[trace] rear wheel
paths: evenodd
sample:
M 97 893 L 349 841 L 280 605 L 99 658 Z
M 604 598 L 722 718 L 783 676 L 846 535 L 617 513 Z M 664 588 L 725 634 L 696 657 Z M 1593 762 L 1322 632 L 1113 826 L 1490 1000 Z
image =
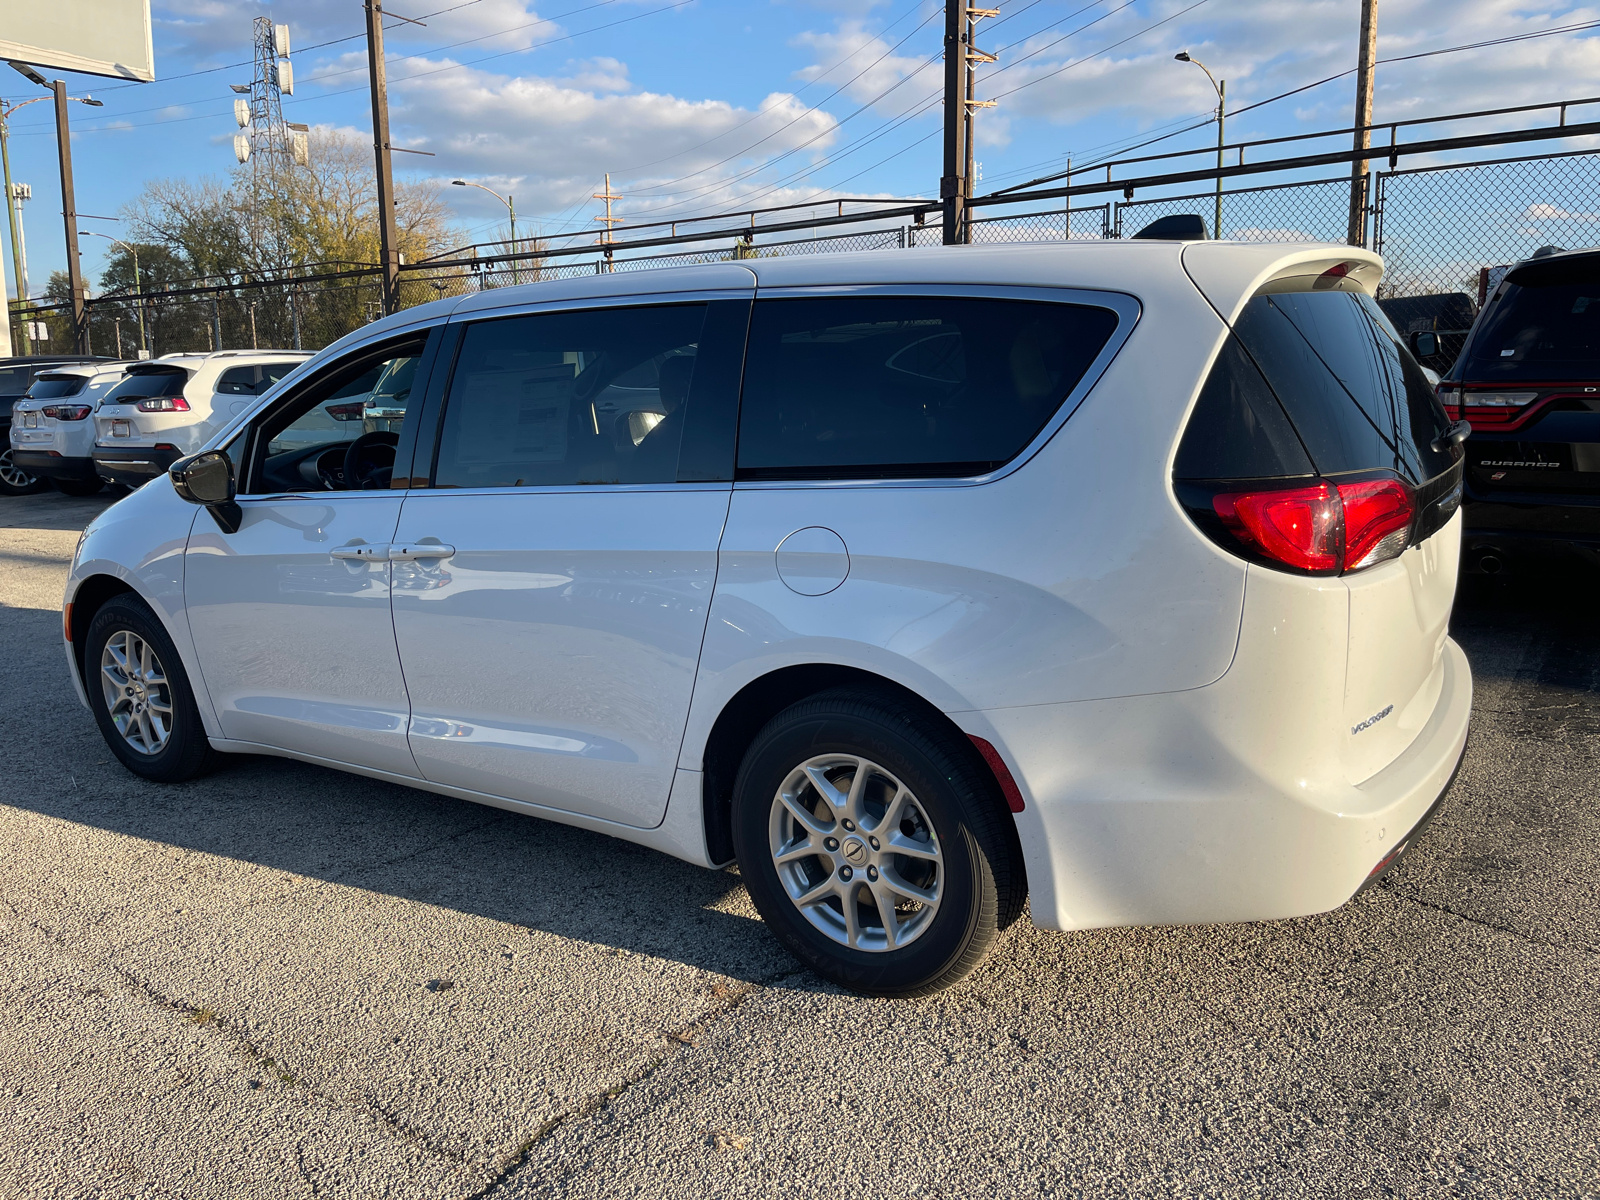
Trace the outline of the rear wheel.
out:
M 733 833 L 742 875 L 758 909 L 779 940 L 811 970 L 853 991 L 899 998 L 933 993 L 966 976 L 984 958 L 1006 916 L 1020 908 L 1021 869 L 1014 863 L 1003 800 L 967 747 L 895 700 L 864 691 L 840 689 L 800 702 L 773 718 L 752 744 L 735 783 Z
M 111 751 L 130 771 L 157 782 L 181 782 L 202 773 L 214 758 L 176 648 L 152 610 L 138 598 L 122 594 L 107 602 L 92 619 L 84 647 L 85 687 L 94 716 Z
M 98 494 L 102 490 L 103 481 L 96 478 L 91 480 L 63 479 L 57 479 L 53 481 L 54 488 L 63 494 L 76 497 L 85 497 Z
M 0 450 L 0 495 L 11 495 L 16 496 L 33 494 L 46 490 L 49 486 L 47 482 L 31 475 L 14 463 L 11 449 L 6 447 Z

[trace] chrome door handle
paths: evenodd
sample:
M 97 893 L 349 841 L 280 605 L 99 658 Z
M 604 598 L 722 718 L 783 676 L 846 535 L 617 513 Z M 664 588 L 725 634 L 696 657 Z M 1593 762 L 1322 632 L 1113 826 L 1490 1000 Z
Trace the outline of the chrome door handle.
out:
M 331 557 L 338 559 L 366 561 L 387 561 L 390 556 L 391 546 L 387 544 L 358 544 L 336 548 L 330 551 Z
M 393 544 L 387 547 L 387 556 L 390 561 L 412 561 L 426 559 L 442 559 L 450 557 L 456 552 L 455 547 L 439 543 L 420 542 L 414 543 Z

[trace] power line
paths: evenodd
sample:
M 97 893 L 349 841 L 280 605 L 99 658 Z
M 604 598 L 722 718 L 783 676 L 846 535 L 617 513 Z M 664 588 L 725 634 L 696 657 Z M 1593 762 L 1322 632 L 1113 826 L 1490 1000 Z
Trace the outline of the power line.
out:
M 1489 47 L 1600 27 L 1600 21 L 1592 21 L 1465 44 L 1379 60 L 1375 65 L 1396 63 Z M 1225 115 L 1233 117 L 1354 74 L 1357 68 L 1352 68 L 1240 108 Z M 1119 154 L 1143 148 L 1211 124 L 1214 118 L 1208 118 L 1185 127 L 1115 151 Z M 1005 192 L 1014 191 L 1063 178 L 1065 172 L 1058 172 L 1001 190 Z M 1087 169 L 1106 159 L 1086 161 L 1078 170 Z
M 814 105 L 810 106 L 810 111 L 820 110 L 820 106 L 839 94 L 845 89 L 862 77 L 864 74 L 886 58 L 924 27 L 937 13 L 935 12 L 928 17 L 903 38 L 888 50 L 886 51 L 855 76 L 838 87 L 832 92 Z M 700 148 L 728 135 L 758 119 L 764 112 L 769 110 L 763 110 L 753 115 L 745 121 L 720 134 L 699 143 L 684 150 L 679 151 L 674 154 L 644 164 L 640 164 L 634 167 L 626 168 L 628 172 L 644 169 L 662 162 L 669 161 L 673 158 L 678 157 Z M 817 77 L 817 79 L 809 82 L 801 88 L 796 91 L 793 95 L 797 96 L 818 81 L 861 52 L 861 49 L 867 48 L 864 46 L 840 61 Z M 881 32 L 886 33 L 901 21 L 916 10 L 913 8 L 904 14 L 892 24 Z M 761 143 L 757 141 L 740 153 L 741 155 Z M 683 180 L 673 180 L 665 184 L 652 186 L 668 186 L 672 183 L 677 182 L 681 182 Z M 694 176 L 690 175 L 682 178 L 691 178 Z M 795 118 L 796 121 L 803 118 Z M 782 128 L 788 128 L 787 124 Z M 781 129 L 775 132 L 782 132 Z M 789 124 L 794 124 L 793 120 Z
M 253 60 L 246 60 L 241 62 L 184 73 L 142 83 L 126 83 L 101 89 L 103 93 L 120 90 L 131 87 L 147 87 L 151 84 L 167 83 L 247 67 L 253 67 Z M 300 48 L 300 54 L 353 40 L 364 38 L 365 33 L 357 33 Z M 424 15 L 418 21 L 441 15 L 482 2 L 482 0 L 463 0 L 463 2 Z M 411 22 L 398 21 L 385 28 L 394 28 Z
M 804 113 L 792 119 L 776 130 L 732 155 L 682 177 L 637 190 L 647 192 L 681 183 L 742 157 L 758 146 L 814 113 L 820 111 L 820 107 L 814 105 Z M 915 70 L 908 74 L 823 132 L 763 165 L 763 169 L 782 158 L 799 150 L 840 127 L 855 116 L 870 108 L 915 75 L 934 59 L 924 59 Z M 841 92 L 894 52 L 938 15 L 938 10 L 934 11 L 898 42 L 819 103 L 824 103 Z
M 495 59 L 517 54 L 571 40 L 655 15 L 687 6 L 696 0 L 678 0 L 672 3 L 605 24 L 547 40 L 534 47 L 510 50 L 462 63 L 454 63 L 390 80 L 398 83 L 472 66 Z M 297 97 L 285 103 L 296 104 L 317 102 L 338 96 L 368 91 L 366 87 L 356 87 L 321 93 L 316 96 Z M 141 123 L 140 128 L 169 123 L 185 123 L 190 121 L 215 118 L 219 112 L 208 112 L 189 116 Z M 105 131 L 116 126 L 102 126 L 74 130 L 81 133 Z M 572 12 L 585 11 L 617 0 L 601 0 L 601 2 Z M 173 105 L 162 105 L 151 109 L 135 110 L 130 115 L 147 111 L 158 111 Z M 46 129 L 52 128 L 46 123 L 39 123 L 33 128 Z

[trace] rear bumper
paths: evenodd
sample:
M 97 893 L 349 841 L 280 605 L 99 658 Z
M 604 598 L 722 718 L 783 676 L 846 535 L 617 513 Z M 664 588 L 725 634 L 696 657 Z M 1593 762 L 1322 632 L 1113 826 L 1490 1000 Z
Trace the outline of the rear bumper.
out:
M 158 449 L 147 447 L 110 448 L 97 446 L 91 455 L 97 475 L 115 483 L 136 488 L 153 478 L 166 472 L 171 465 L 183 456 L 182 451 Z
M 979 717 L 1016 759 L 1013 768 L 1027 800 L 1016 821 L 1027 864 L 1033 919 L 1043 928 L 1074 929 L 1143 924 L 1187 924 L 1287 918 L 1328 911 L 1343 904 L 1393 859 L 1444 794 L 1463 756 L 1473 695 L 1469 665 L 1459 646 L 1447 639 L 1442 650 L 1442 685 L 1432 712 L 1408 747 L 1373 777 L 1353 785 L 1326 772 L 1297 779 L 1280 766 L 1293 721 L 1275 729 L 1253 719 L 1242 732 L 1219 685 L 1181 693 L 952 715 Z
M 68 457 L 40 450 L 27 450 L 18 448 L 13 450 L 13 461 L 21 468 L 36 476 L 45 478 L 90 481 L 99 477 L 93 457 Z

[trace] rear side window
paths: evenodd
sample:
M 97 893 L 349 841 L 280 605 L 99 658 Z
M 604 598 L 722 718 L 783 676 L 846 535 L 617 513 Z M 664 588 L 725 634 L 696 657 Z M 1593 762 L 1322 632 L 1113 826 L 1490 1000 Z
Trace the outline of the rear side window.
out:
M 1119 319 L 1112 310 L 1091 306 L 958 297 L 874 296 L 759 300 L 754 304 L 740 410 L 737 476 L 743 479 L 903 478 L 978 475 L 999 467 L 1019 454 L 1051 419 L 1111 337 Z
M 462 340 L 440 430 L 434 487 L 470 488 L 675 482 L 689 394 L 707 310 L 705 303 L 548 313 L 479 322 L 468 327 Z
M 1591 380 L 1600 374 L 1600 257 L 1527 264 L 1512 271 L 1472 338 L 1467 359 L 1457 373 L 1467 382 L 1557 382 Z
M 37 377 L 27 390 L 27 399 L 54 399 L 70 397 L 80 394 L 88 385 L 88 378 L 84 376 L 44 376 Z
M 1449 446 L 1435 451 L 1433 444 L 1450 424 L 1425 373 L 1400 340 L 1374 300 L 1362 293 L 1324 291 L 1270 294 L 1252 298 L 1236 323 L 1236 335 L 1278 398 L 1318 472 L 1325 475 L 1380 469 L 1391 470 L 1415 485 L 1435 477 L 1453 466 L 1457 457 Z
M 17 367 L 0 367 L 0 395 L 8 395 L 21 396 L 28 390 L 30 380 L 38 367 L 21 366 Z
M 1256 364 L 1234 336 L 1230 335 L 1207 379 L 1179 449 L 1174 468 L 1175 478 L 1237 480 L 1312 475 L 1314 470 L 1296 432 Z
M 258 368 L 251 366 L 240 366 L 230 368 L 223 372 L 217 382 L 215 389 L 216 394 L 229 395 L 253 395 L 257 393 Z
M 183 371 L 162 371 L 127 375 L 105 398 L 103 404 L 116 404 L 151 397 L 176 396 L 182 394 L 188 377 Z

